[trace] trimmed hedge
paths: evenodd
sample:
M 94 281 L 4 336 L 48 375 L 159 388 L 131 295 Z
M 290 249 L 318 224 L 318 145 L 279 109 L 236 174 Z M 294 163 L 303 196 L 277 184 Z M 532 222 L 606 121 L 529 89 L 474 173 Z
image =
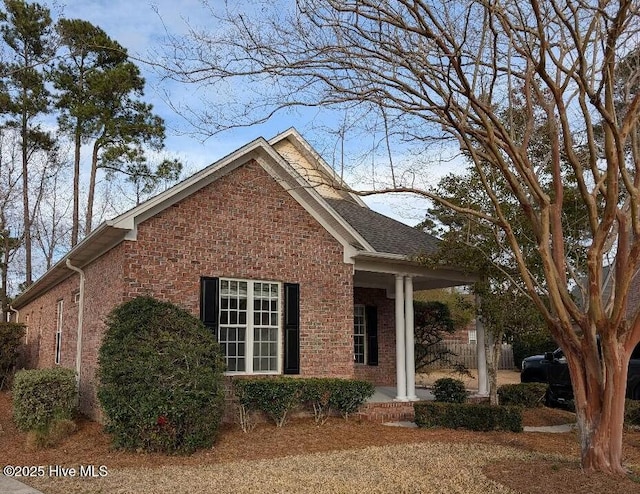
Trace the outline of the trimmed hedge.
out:
M 285 423 L 288 412 L 300 405 L 303 391 L 302 382 L 296 379 L 277 377 L 278 378 L 256 379 L 239 379 L 234 382 L 236 393 L 241 406 L 249 410 L 257 410 L 263 412 L 276 423 L 277 427 L 282 427 Z
M 332 393 L 330 397 L 329 404 L 331 408 L 337 411 L 346 419 L 351 414 L 355 413 L 366 401 L 370 397 L 375 393 L 375 386 L 369 382 L 356 380 L 342 380 L 336 379 L 331 387 Z
M 454 378 L 441 378 L 435 381 L 432 389 L 436 402 L 455 403 L 465 403 L 468 398 L 468 394 L 462 381 Z
M 519 384 L 509 384 L 500 386 L 497 391 L 499 397 L 499 401 L 501 405 L 521 406 L 527 408 L 534 408 L 543 406 L 545 393 L 547 388 L 547 384 L 541 383 L 521 383 Z
M 22 323 L 4 322 L 0 322 L 0 390 L 4 388 L 5 383 L 10 382 L 19 354 L 19 348 L 25 333 L 25 327 Z
M 74 370 L 60 367 L 49 369 L 21 370 L 15 374 L 12 392 L 14 420 L 18 428 L 23 431 L 46 431 L 55 420 L 70 420 L 74 413 L 77 401 L 77 392 L 75 374 Z
M 112 435 L 114 446 L 130 450 L 157 451 L 168 453 L 190 453 L 199 448 L 211 447 L 216 437 L 223 413 L 224 401 L 223 372 L 224 366 L 219 345 L 210 331 L 194 316 L 177 306 L 148 297 L 140 297 L 124 303 L 114 309 L 108 317 L 107 329 L 99 354 L 99 383 L 98 396 L 107 419 L 105 430 Z
M 505 430 L 515 432 L 523 431 L 521 411 L 519 407 L 501 406 L 495 406 L 480 404 L 470 404 L 431 402 L 422 402 L 414 404 L 415 416 L 415 421 L 418 426 L 428 428 L 441 427 L 454 429 L 461 428 L 476 431 L 482 431 Z
M 338 412 L 345 418 L 358 410 L 375 391 L 375 387 L 370 383 L 364 381 L 327 378 L 298 378 L 277 377 L 273 378 L 245 378 L 233 380 L 235 393 L 241 406 L 241 416 L 251 411 L 258 411 L 263 412 L 274 421 L 277 426 L 281 427 L 285 424 L 288 412 L 301 406 L 312 410 L 317 423 L 324 423 L 332 410 Z

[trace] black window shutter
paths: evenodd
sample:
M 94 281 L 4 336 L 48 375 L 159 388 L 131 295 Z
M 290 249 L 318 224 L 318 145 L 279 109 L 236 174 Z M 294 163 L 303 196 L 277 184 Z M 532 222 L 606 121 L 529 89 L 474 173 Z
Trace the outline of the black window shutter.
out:
M 205 325 L 213 330 L 217 338 L 217 334 L 219 315 L 219 278 L 209 277 L 201 277 L 200 288 L 200 318 Z
M 367 341 L 367 365 L 376 366 L 378 365 L 378 331 L 377 308 L 376 306 L 365 306 L 365 313 L 366 333 Z
M 296 283 L 284 283 L 284 312 L 285 316 L 284 327 L 284 344 L 285 348 L 284 363 L 284 374 L 300 374 L 300 368 L 300 285 Z

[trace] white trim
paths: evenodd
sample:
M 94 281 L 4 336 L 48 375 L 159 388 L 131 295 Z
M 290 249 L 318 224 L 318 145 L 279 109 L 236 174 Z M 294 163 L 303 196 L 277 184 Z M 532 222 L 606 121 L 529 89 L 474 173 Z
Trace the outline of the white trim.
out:
M 256 158 L 257 162 L 317 221 L 347 250 L 355 241 L 365 249 L 371 251 L 376 251 L 344 218 L 335 212 L 321 195 L 290 165 L 279 155 L 275 162 L 279 164 L 285 175 L 281 175 L 261 157 Z M 350 257 L 348 263 L 354 263 Z M 290 184 L 291 178 L 295 182 Z
M 407 401 L 406 359 L 405 358 L 406 353 L 405 342 L 405 312 L 404 307 L 405 303 L 403 291 L 404 287 L 403 275 L 396 275 L 395 284 L 396 295 L 395 302 L 395 318 L 396 340 L 396 385 L 397 391 L 395 401 Z
M 245 371 L 225 371 L 225 375 L 232 376 L 240 376 L 279 375 L 283 373 L 283 334 L 284 330 L 283 325 L 283 308 L 284 292 L 283 283 L 277 281 L 269 280 L 248 279 L 227 277 L 219 277 L 220 289 L 218 295 L 219 310 L 218 317 L 218 333 L 216 336 L 219 340 L 221 306 L 222 290 L 221 285 L 223 281 L 241 282 L 247 283 L 247 302 L 245 332 Z M 277 369 L 272 371 L 254 371 L 253 367 L 254 349 L 253 351 L 254 337 L 253 333 L 254 327 L 254 285 L 257 283 L 274 284 L 278 286 L 278 314 L 277 318 L 278 322 L 277 331 L 276 352 Z
M 367 365 L 368 350 L 367 339 L 367 330 L 366 307 L 364 304 L 354 304 L 353 308 L 354 312 L 354 325 L 353 329 L 354 341 L 354 365 Z M 355 316 L 356 308 L 362 309 L 363 333 L 362 332 L 363 344 L 363 361 L 358 363 L 355 359 L 355 339 L 356 335 L 355 330 Z
M 82 367 L 83 331 L 83 322 L 85 299 L 85 274 L 83 270 L 73 265 L 69 258 L 66 261 L 66 266 L 72 271 L 78 273 L 79 277 L 79 291 L 74 298 L 78 306 L 77 325 L 76 357 L 76 381 L 79 388 Z
M 413 401 L 418 400 L 415 388 L 415 353 L 414 344 L 415 340 L 414 333 L 414 318 L 413 295 L 413 280 L 411 276 L 404 276 L 404 286 L 405 330 L 406 365 L 407 395 L 408 400 Z
M 61 361 L 62 340 L 63 324 L 63 317 L 64 303 L 63 299 L 57 300 L 56 311 L 56 327 L 54 352 L 54 361 L 56 365 L 60 365 Z
M 468 343 L 469 344 L 477 344 L 477 330 L 475 329 L 469 329 L 468 331 L 467 329 Z
M 336 172 L 324 159 L 295 128 L 291 127 L 268 141 L 270 145 L 275 147 L 278 143 L 286 139 L 296 147 L 304 156 L 313 161 L 320 167 L 322 172 L 341 190 L 347 194 L 359 205 L 368 209 L 369 207 L 358 194 L 353 193 L 349 191 L 350 187 L 340 178 Z

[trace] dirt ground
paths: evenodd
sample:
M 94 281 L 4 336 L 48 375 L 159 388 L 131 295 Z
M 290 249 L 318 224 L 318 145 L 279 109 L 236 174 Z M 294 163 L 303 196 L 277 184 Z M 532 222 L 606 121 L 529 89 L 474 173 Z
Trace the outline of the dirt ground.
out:
M 491 432 L 480 433 L 458 430 L 428 430 L 391 427 L 353 419 L 346 421 L 337 417 L 319 427 L 310 419 L 293 420 L 280 429 L 271 424 L 261 424 L 245 435 L 236 424 L 224 426 L 214 447 L 189 456 L 171 456 L 113 451 L 99 424 L 79 419 L 77 431 L 56 448 L 41 450 L 28 449 L 26 435 L 16 430 L 12 420 L 10 394 L 3 391 L 0 395 L 0 458 L 4 465 L 106 466 L 110 475 L 96 479 L 64 479 L 52 477 L 20 479 L 46 493 L 127 492 L 252 492 L 251 485 L 256 492 L 315 492 L 351 492 L 364 485 L 372 492 L 489 492 L 515 492 L 537 494 L 547 486 L 553 486 L 554 493 L 640 493 L 640 431 L 625 432 L 624 441 L 624 461 L 634 474 L 623 479 L 598 474 L 586 475 L 579 468 L 578 443 L 575 433 L 556 434 Z M 573 413 L 542 408 L 524 413 L 525 425 L 554 425 L 574 421 Z M 325 476 L 312 481 L 319 473 L 316 469 L 325 469 Z M 302 478 L 309 478 L 309 484 L 298 485 Z M 414 484 L 405 484 L 407 478 L 416 480 Z M 237 489 L 238 481 L 242 481 L 243 489 Z
M 441 370 L 435 370 L 428 373 L 420 373 L 416 375 L 416 385 L 431 387 L 436 380 L 445 377 L 458 379 L 464 382 L 466 388 L 471 390 L 478 389 L 477 370 L 473 369 L 468 370 L 470 375 L 461 374 L 445 369 Z M 511 384 L 515 384 L 520 383 L 520 375 L 519 371 L 511 370 L 498 370 L 498 385 Z

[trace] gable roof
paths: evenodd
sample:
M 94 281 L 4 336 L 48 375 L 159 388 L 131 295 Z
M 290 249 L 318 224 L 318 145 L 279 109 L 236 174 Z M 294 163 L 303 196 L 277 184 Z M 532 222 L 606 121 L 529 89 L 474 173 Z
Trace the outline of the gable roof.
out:
M 258 163 L 335 238 L 344 246 L 346 263 L 357 253 L 391 255 L 409 259 L 418 254 L 434 252 L 437 248 L 438 239 L 371 210 L 366 205 L 343 181 L 295 129 L 289 129 L 268 141 L 258 138 L 172 187 L 124 213 L 99 225 L 94 231 L 72 249 L 47 272 L 13 301 L 13 306 L 19 308 L 73 274 L 68 264 L 82 268 L 123 241 L 136 239 L 137 225 L 252 160 Z
M 403 255 L 409 257 L 425 254 L 432 254 L 437 251 L 439 240 L 434 237 L 414 228 L 408 226 L 395 220 L 348 200 L 340 199 L 326 199 L 330 206 L 356 230 L 360 233 L 377 252 Z

